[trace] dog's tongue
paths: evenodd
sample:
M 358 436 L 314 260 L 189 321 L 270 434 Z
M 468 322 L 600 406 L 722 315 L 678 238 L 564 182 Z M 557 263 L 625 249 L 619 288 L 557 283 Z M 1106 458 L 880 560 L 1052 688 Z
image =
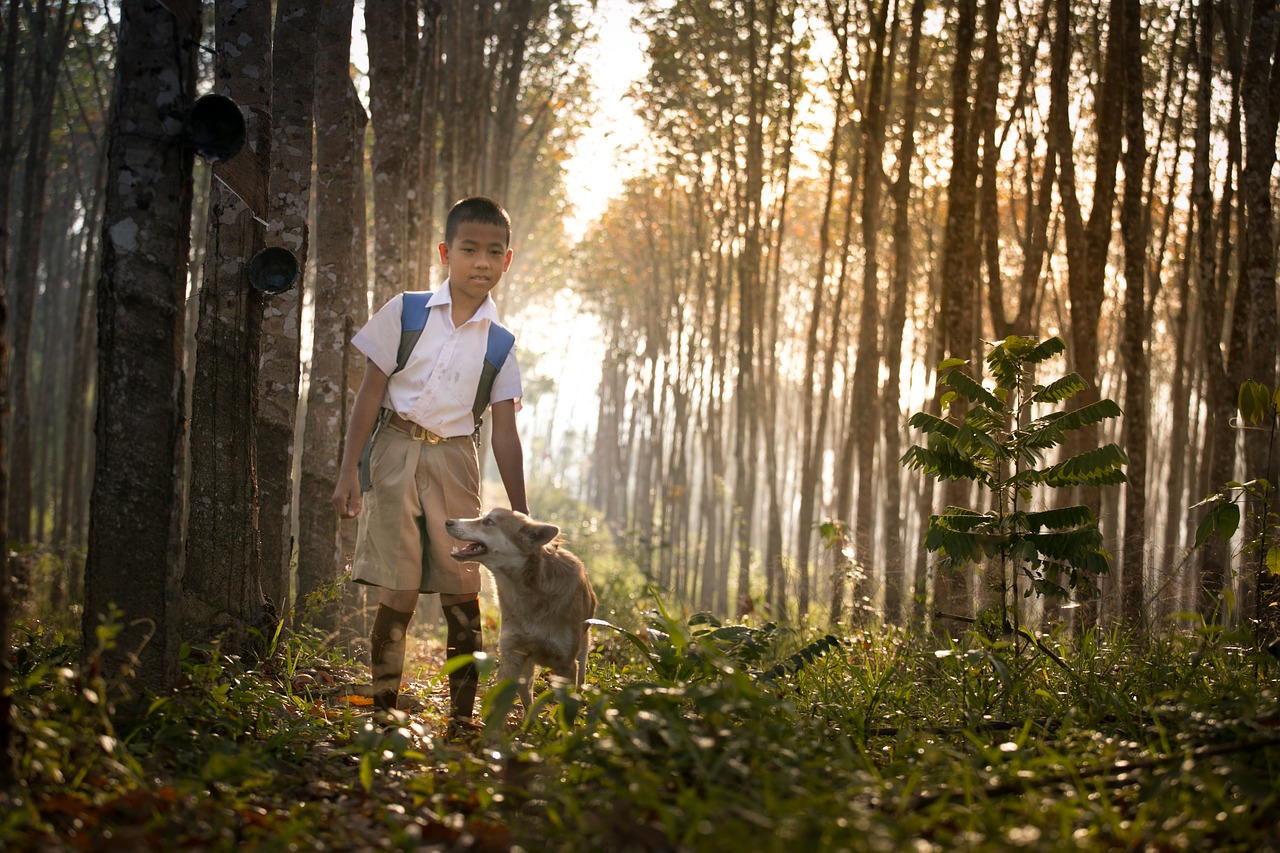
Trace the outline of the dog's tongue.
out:
M 469 557 L 480 556 L 487 552 L 487 548 L 482 543 L 469 543 L 464 546 L 453 551 L 452 555 L 456 557 Z

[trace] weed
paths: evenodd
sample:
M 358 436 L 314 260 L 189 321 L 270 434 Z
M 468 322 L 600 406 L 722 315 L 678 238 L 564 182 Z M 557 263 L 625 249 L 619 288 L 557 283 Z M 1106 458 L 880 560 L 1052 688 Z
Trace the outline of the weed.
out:
M 1074 372 L 1045 385 L 1033 383 L 1037 366 L 1065 350 L 1065 343 L 1057 336 L 1038 343 L 1027 337 L 1011 336 L 993 347 L 985 361 L 995 381 L 990 390 L 967 372 L 961 359 L 947 359 L 937 370 L 944 418 L 918 411 L 908 422 L 929 437 L 927 446 L 912 446 L 902 458 L 902 464 L 938 479 L 974 481 L 990 501 L 990 510 L 949 506 L 941 515 L 931 516 L 924 541 L 927 550 L 940 553 L 956 569 L 980 560 L 998 560 L 1002 624 L 999 634 L 1019 632 L 1019 574 L 1026 577 L 1030 585 L 1025 594 L 1067 596 L 1059 581 L 1065 577 L 1068 588 L 1091 590 L 1096 577 L 1107 572 L 1108 560 L 1094 511 L 1085 505 L 1032 510 L 1033 490 L 1122 484 L 1127 457 L 1117 445 L 1109 444 L 1045 465 L 1046 454 L 1065 444 L 1072 433 L 1122 414 L 1114 402 L 1106 398 L 1071 411 L 1052 410 L 1038 415 L 1039 408 L 1059 406 L 1088 387 Z

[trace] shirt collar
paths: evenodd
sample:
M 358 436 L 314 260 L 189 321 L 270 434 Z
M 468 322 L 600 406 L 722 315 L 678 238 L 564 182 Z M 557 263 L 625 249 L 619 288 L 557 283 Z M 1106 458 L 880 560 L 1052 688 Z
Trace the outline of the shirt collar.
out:
M 485 300 L 468 322 L 474 322 L 480 320 L 487 320 L 496 324 L 499 320 L 496 304 L 490 295 L 486 295 Z M 449 279 L 446 279 L 433 294 L 429 302 L 429 306 L 452 304 L 452 299 Z

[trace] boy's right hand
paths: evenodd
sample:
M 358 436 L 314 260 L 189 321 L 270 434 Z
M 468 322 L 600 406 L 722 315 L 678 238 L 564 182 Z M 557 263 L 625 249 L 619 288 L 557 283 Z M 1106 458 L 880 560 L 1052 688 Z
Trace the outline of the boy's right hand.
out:
M 332 501 L 340 518 L 354 518 L 359 514 L 362 504 L 362 496 L 357 473 L 340 474 L 335 491 L 332 497 Z

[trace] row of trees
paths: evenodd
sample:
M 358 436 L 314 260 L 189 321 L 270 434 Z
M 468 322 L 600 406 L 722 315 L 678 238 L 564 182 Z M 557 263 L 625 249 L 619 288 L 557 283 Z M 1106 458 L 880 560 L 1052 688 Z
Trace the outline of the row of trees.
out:
M 1110 0 L 1084 4 L 1055 0 L 875 0 L 694 0 L 641 4 L 637 22 L 649 38 L 650 77 L 634 94 L 648 120 L 653 166 L 637 175 L 588 239 L 592 276 L 581 285 L 609 336 L 590 495 L 633 540 L 653 579 L 710 608 L 806 613 L 821 602 L 840 620 L 851 603 L 900 622 L 922 614 L 927 585 L 938 610 L 964 615 L 992 595 L 971 572 L 926 566 L 920 535 L 931 511 L 976 503 L 964 483 L 934 486 L 901 468 L 907 417 L 932 394 L 929 366 L 954 356 L 978 364 L 986 340 L 1062 333 L 1073 369 L 1090 384 L 1085 402 L 1110 395 L 1124 406 L 1119 426 L 1093 426 L 1068 453 L 1116 440 L 1128 452 L 1128 483 L 1121 491 L 1087 487 L 1064 499 L 1100 509 L 1114 563 L 1099 597 L 1079 595 L 1081 621 L 1118 620 L 1133 626 L 1182 609 L 1233 620 L 1277 602 L 1265 572 L 1256 591 L 1220 541 L 1187 557 L 1197 501 L 1234 479 L 1268 476 L 1268 432 L 1234 430 L 1235 391 L 1247 377 L 1274 389 L 1277 369 L 1275 227 L 1271 210 L 1280 88 L 1276 7 L 1272 0 Z
M 368 75 L 352 65 L 353 0 L 278 2 L 15 0 L 1 4 L 5 113 L 0 122 L 0 247 L 13 341 L 6 424 L 8 540 L 18 546 L 16 600 L 31 607 L 83 603 L 86 653 L 94 654 L 103 625 L 118 629 L 107 667 L 132 666 L 149 686 L 164 687 L 176 678 L 178 642 L 226 629 L 241 648 L 258 628 L 269 632 L 293 601 L 330 586 L 349 550 L 330 505 L 346 414 L 359 376 L 347 342 L 375 305 L 402 289 L 427 289 L 441 211 L 456 197 L 480 192 L 503 196 L 516 219 L 525 279 L 544 267 L 534 246 L 555 257 L 561 177 L 587 87 L 570 62 L 586 37 L 581 8 L 575 3 L 372 0 L 365 5 Z M 196 160 L 186 127 L 201 91 L 232 98 L 245 118 L 245 147 L 209 166 Z M 305 273 L 294 288 L 275 295 L 251 287 L 247 267 L 263 248 L 287 248 Z

